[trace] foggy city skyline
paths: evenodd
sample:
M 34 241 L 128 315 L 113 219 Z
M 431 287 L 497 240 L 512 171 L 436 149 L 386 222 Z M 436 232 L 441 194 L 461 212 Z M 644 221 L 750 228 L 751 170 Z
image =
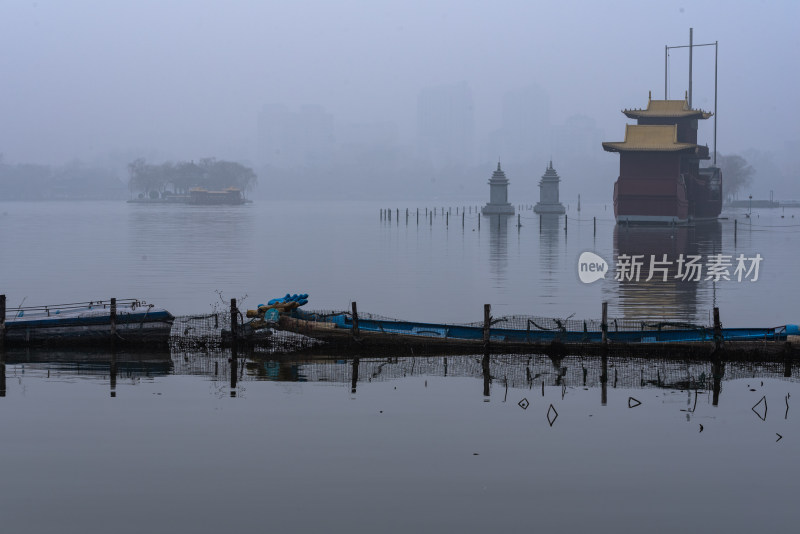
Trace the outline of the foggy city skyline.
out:
M 695 45 L 719 41 L 719 154 L 743 154 L 757 168 L 752 188 L 763 198 L 771 188 L 782 197 L 800 196 L 793 174 L 799 160 L 798 101 L 790 93 L 797 75 L 790 55 L 798 39 L 790 27 L 800 10 L 793 2 L 747 3 L 698 2 L 683 6 L 616 2 L 609 4 L 504 2 L 495 6 L 458 2 L 409 3 L 325 2 L 274 3 L 152 2 L 125 3 L 14 2 L 0 6 L 3 84 L 0 147 L 4 162 L 61 165 L 73 161 L 114 169 L 118 178 L 126 182 L 125 165 L 140 156 L 154 162 L 215 158 L 239 161 L 256 169 L 261 186 L 255 196 L 293 194 L 312 188 L 323 194 L 372 198 L 483 197 L 490 171 L 499 157 L 511 179 L 512 202 L 534 202 L 536 185 L 551 156 L 562 177 L 566 200 L 580 192 L 611 196 L 619 160 L 602 150 L 601 141 L 622 141 L 626 120 L 621 109 L 646 107 L 649 91 L 655 99 L 664 98 L 664 46 L 688 45 L 688 29 L 693 26 Z M 700 47 L 694 51 L 693 107 L 714 111 L 714 47 Z M 669 98 L 682 98 L 688 86 L 688 51 L 671 50 Z M 697 141 L 713 149 L 713 121 L 701 125 Z M 448 116 L 440 103 L 449 99 L 455 104 Z M 277 180 L 289 185 L 264 191 Z M 427 106 L 425 95 L 440 94 Z

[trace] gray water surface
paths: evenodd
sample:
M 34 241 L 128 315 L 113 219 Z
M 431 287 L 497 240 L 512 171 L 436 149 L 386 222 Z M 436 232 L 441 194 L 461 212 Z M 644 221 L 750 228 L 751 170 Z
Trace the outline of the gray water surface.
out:
M 604 388 L 599 359 L 494 355 L 486 368 L 477 356 L 326 361 L 268 361 L 252 355 L 230 364 L 227 353 L 163 353 L 140 355 L 22 351 L 9 352 L 0 367 L 0 516 L 3 532 L 67 533 L 132 532 L 516 532 L 520 531 L 661 532 L 687 531 L 794 532 L 800 516 L 796 501 L 800 434 L 794 411 L 800 388 L 783 364 L 726 364 L 721 373 L 708 363 L 610 359 Z M 608 300 L 612 316 L 688 320 L 705 323 L 715 302 L 726 326 L 774 326 L 798 321 L 795 293 L 798 233 L 790 210 L 727 214 L 728 220 L 682 228 L 642 229 L 615 226 L 606 205 L 585 205 L 565 219 L 540 219 L 524 210 L 518 220 L 467 216 L 416 220 L 416 205 L 408 218 L 381 220 L 376 203 L 259 203 L 231 208 L 87 202 L 83 203 L 0 203 L 0 292 L 7 294 L 9 307 L 116 297 L 139 297 L 178 314 L 205 313 L 243 296 L 245 309 L 287 292 L 310 292 L 312 309 L 346 309 L 354 299 L 362 311 L 421 321 L 481 321 L 484 302 L 492 304 L 493 315 L 528 314 L 552 317 L 599 317 L 601 301 Z M 681 282 L 672 267 L 667 282 L 605 279 L 586 285 L 578 279 L 577 258 L 584 251 L 593 251 L 613 265 L 620 255 L 762 255 L 759 281 Z
M 115 202 L 88 202 L 0 203 L 0 289 L 8 295 L 8 307 L 135 296 L 179 314 L 205 313 L 233 298 L 244 298 L 244 309 L 288 293 L 311 293 L 309 308 L 342 310 L 355 300 L 362 311 L 409 320 L 440 322 L 482 321 L 483 304 L 491 303 L 493 315 L 524 314 L 551 317 L 599 318 L 602 300 L 608 300 L 611 316 L 692 321 L 707 324 L 716 302 L 725 326 L 773 326 L 800 322 L 795 293 L 800 246 L 800 210 L 755 210 L 751 219 L 741 210 L 722 213 L 728 219 L 686 227 L 647 229 L 615 225 L 610 205 L 584 204 L 580 213 L 571 205 L 565 230 L 564 217 L 539 219 L 531 210 L 520 211 L 521 218 L 483 218 L 479 229 L 475 206 L 463 219 L 452 202 L 448 225 L 439 205 L 433 224 L 424 214 L 426 202 L 402 207 L 360 202 L 343 203 L 261 202 L 240 206 L 137 205 Z M 678 270 L 672 265 L 668 281 L 654 280 L 614 280 L 614 261 L 621 254 L 663 257 L 674 262 L 682 255 L 762 256 L 758 280 L 686 281 L 675 279 Z M 610 270 L 605 279 L 586 285 L 578 279 L 578 258 L 583 251 L 593 251 L 608 261 Z M 380 208 L 400 208 L 400 219 L 380 220 Z M 423 210 L 417 225 L 416 208 Z M 734 240 L 734 219 L 739 226 Z
M 166 370 L 155 354 L 146 365 L 120 360 L 112 380 L 108 362 L 42 362 L 43 356 L 17 354 L 4 366 L 5 392 L 0 398 L 0 446 L 3 450 L 0 501 L 4 530 L 10 532 L 346 532 L 450 532 L 523 531 L 670 532 L 674 531 L 793 532 L 800 517 L 796 501 L 800 439 L 795 402 L 800 396 L 797 380 L 782 378 L 782 365 L 727 364 L 714 406 L 710 364 L 611 359 L 605 395 L 599 381 L 599 359 L 493 356 L 488 377 L 482 374 L 480 357 L 361 359 L 357 383 L 353 384 L 353 361 L 297 362 L 246 361 L 232 397 L 225 355 L 174 355 Z

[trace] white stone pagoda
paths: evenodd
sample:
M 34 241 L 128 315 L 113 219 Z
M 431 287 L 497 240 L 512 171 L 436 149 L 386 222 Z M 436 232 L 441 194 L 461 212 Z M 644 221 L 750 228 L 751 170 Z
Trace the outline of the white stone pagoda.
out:
M 514 208 L 508 201 L 508 187 L 509 181 L 502 170 L 499 161 L 496 169 L 489 180 L 490 190 L 490 200 L 482 209 L 482 215 L 512 215 L 516 212 Z
M 559 200 L 559 186 L 560 178 L 553 166 L 552 159 L 545 173 L 542 177 L 539 183 L 540 193 L 540 200 L 534 207 L 534 212 L 542 214 L 565 214 L 566 210 Z

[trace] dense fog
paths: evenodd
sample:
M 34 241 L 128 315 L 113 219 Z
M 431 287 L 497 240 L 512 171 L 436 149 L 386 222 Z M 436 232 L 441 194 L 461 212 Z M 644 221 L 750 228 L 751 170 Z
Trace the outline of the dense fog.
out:
M 695 44 L 719 43 L 718 152 L 743 156 L 754 168 L 752 195 L 765 199 L 773 189 L 777 198 L 800 197 L 795 178 L 800 158 L 796 58 L 800 4 L 792 1 L 655 3 L 637 1 L 619 2 L 309 1 L 283 2 L 143 1 L 42 1 L 0 3 L 0 151 L 3 176 L 31 185 L 26 173 L 49 179 L 85 168 L 88 181 L 104 173 L 126 194 L 130 163 L 140 159 L 155 164 L 217 158 L 251 167 L 259 177 L 254 198 L 479 199 L 486 195 L 486 181 L 499 158 L 511 182 L 512 203 L 535 202 L 538 180 L 551 159 L 562 178 L 562 195 L 568 202 L 579 195 L 610 203 L 619 157 L 602 151 L 601 141 L 622 141 L 627 121 L 621 109 L 646 107 L 649 95 L 665 98 L 665 46 L 688 45 L 691 26 Z M 694 48 L 693 106 L 714 111 L 714 46 Z M 688 50 L 669 51 L 667 97 L 681 99 L 688 88 Z M 713 119 L 701 123 L 697 142 L 713 147 Z M 92 182 L 89 188 L 97 194 L 109 185 Z M 14 197 L 10 179 L 0 195 Z

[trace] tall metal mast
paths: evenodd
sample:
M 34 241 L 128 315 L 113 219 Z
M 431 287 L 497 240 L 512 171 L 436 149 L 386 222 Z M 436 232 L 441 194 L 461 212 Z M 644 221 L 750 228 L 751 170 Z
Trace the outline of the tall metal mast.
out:
M 689 48 L 689 75 L 688 98 L 688 103 L 690 110 L 692 107 L 692 63 L 693 59 L 692 55 L 694 46 L 715 46 L 715 79 L 714 102 L 714 131 L 713 150 L 714 154 L 713 163 L 715 166 L 717 162 L 717 103 L 718 81 L 718 42 L 693 45 L 693 28 L 690 28 L 690 32 L 689 45 L 669 46 L 665 46 L 665 99 L 667 99 L 668 79 L 668 57 L 670 49 L 685 48 Z
M 692 55 L 693 47 L 693 28 L 690 28 L 689 41 L 689 67 L 688 90 L 688 105 L 691 110 L 692 108 L 692 63 L 693 53 Z

